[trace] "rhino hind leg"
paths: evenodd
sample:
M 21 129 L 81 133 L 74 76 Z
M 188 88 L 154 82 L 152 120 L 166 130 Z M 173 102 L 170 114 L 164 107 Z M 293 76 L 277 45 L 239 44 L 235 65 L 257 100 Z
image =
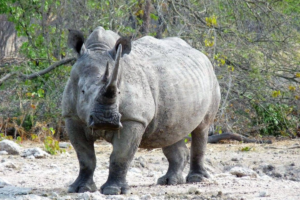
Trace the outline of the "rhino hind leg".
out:
M 70 185 L 68 189 L 68 193 L 81 193 L 89 191 L 89 192 L 93 192 L 97 190 L 97 188 L 93 180 L 93 176 L 96 165 L 96 158 L 94 150 L 94 140 L 89 140 L 85 137 L 84 130 L 79 124 L 70 119 L 67 119 L 66 122 L 67 129 L 69 136 L 71 142 L 76 152 L 79 161 L 80 169 L 79 174 L 77 178 L 74 183 Z
M 204 177 L 209 179 L 209 175 L 207 172 L 204 167 L 204 155 L 205 153 L 208 136 L 209 124 L 205 123 L 201 123 L 194 131 L 192 131 L 191 153 L 190 162 L 190 169 L 189 173 L 186 178 L 186 182 L 191 183 L 196 182 L 200 182 L 202 181 Z
M 182 173 L 188 161 L 189 157 L 189 152 L 184 141 L 185 140 L 180 140 L 180 141 L 170 146 L 164 147 L 163 150 L 164 155 L 167 157 L 169 163 L 169 167 L 167 173 L 162 177 L 158 179 L 157 184 L 164 185 L 170 185 L 181 184 L 185 182 Z

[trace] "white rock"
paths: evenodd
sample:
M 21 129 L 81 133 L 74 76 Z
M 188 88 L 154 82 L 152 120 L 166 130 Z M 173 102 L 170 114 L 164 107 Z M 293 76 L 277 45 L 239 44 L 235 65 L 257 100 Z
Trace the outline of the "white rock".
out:
M 11 185 L 9 182 L 4 179 L 0 177 L 0 188 L 3 188 L 5 186 Z
M 36 158 L 32 155 L 28 156 L 27 155 L 26 159 L 34 159 Z
M 4 162 L 0 164 L 0 168 L 4 168 L 2 167 L 6 168 L 17 169 L 17 167 L 14 163 L 10 162 Z
M 50 200 L 50 199 L 46 197 L 42 197 L 34 194 L 28 194 L 30 195 L 25 195 L 19 196 L 15 199 L 17 200 Z
M 229 172 L 232 174 L 238 176 L 236 177 L 240 177 L 249 176 L 253 178 L 257 178 L 258 174 L 257 176 L 257 173 L 250 169 L 241 167 L 233 167 Z
M 136 195 L 132 195 L 134 196 L 130 196 L 127 200 L 140 200 L 140 198 Z
M 90 192 L 86 192 L 82 194 L 77 195 L 79 196 L 78 197 L 84 200 L 90 200 L 91 193 Z
M 140 197 L 142 198 L 139 199 L 144 200 L 151 200 L 152 198 L 151 194 L 147 194 Z
M 116 200 L 125 200 L 125 197 L 121 195 L 116 195 L 110 196 L 110 194 L 107 198 L 107 199 Z
M 56 198 L 58 198 L 59 197 L 58 193 L 54 192 L 52 192 L 51 195 L 52 196 Z
M 132 168 L 128 171 L 132 173 L 136 173 L 140 174 L 141 172 L 141 170 L 137 168 Z
M 250 180 L 252 178 L 249 176 L 244 176 L 242 177 L 241 178 L 241 179 L 246 180 Z
M 91 200 L 105 200 L 106 198 L 105 199 L 106 196 L 102 194 L 98 191 L 95 192 L 90 194 L 92 195 L 90 196 L 91 198 Z
M 2 140 L 0 143 L 0 151 L 5 151 L 9 154 L 14 155 L 19 155 L 21 150 L 21 147 L 19 145 L 12 141 L 8 140 Z
M 270 196 L 267 191 L 263 191 L 259 193 L 259 197 L 269 197 Z
M 9 153 L 6 151 L 0 151 L 0 155 L 7 155 Z
M 198 187 L 190 187 L 188 190 L 188 194 L 200 194 L 201 192 L 196 188 Z
M 271 177 L 267 175 L 262 175 L 264 176 L 258 177 L 262 180 L 271 180 L 272 178 Z
M 67 157 L 67 158 L 71 156 L 68 152 L 65 152 L 59 155 L 62 157 Z
M 233 178 L 237 177 L 235 176 L 230 173 L 219 173 L 221 174 L 216 174 L 215 177 L 218 178 Z
M 62 197 L 60 197 L 56 200 L 72 200 L 72 197 L 70 196 L 66 196 Z
M 41 149 L 37 147 L 35 148 L 31 148 L 23 150 L 23 151 L 21 155 L 23 157 L 34 156 L 36 158 L 44 158 L 50 155 Z
M 148 171 L 148 174 L 147 172 L 146 177 L 154 177 L 155 175 L 156 174 L 152 171 Z
M 50 168 L 57 168 L 59 167 L 55 164 L 50 164 Z
M 59 145 L 60 148 L 68 148 L 72 145 L 70 143 L 64 142 L 60 142 Z

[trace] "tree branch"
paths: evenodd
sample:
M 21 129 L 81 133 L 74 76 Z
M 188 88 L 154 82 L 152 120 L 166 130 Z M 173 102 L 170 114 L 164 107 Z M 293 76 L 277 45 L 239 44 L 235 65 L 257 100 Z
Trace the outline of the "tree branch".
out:
M 1 87 L 2 83 L 11 77 L 17 74 L 16 72 L 11 72 L 13 73 L 9 73 L 5 75 L 5 76 L 0 79 L 0 85 Z
M 3 77 L 0 80 L 0 85 L 5 81 L 11 77 L 15 75 L 18 75 L 18 77 L 26 80 L 27 79 L 33 79 L 39 76 L 41 76 L 51 71 L 57 67 L 61 66 L 62 65 L 67 64 L 71 62 L 76 60 L 76 58 L 74 57 L 70 58 L 67 58 L 59 61 L 53 64 L 47 68 L 37 72 L 35 72 L 29 75 L 20 73 L 14 72 L 7 74 Z
M 208 137 L 208 143 L 217 143 L 221 140 L 234 140 L 241 141 L 245 143 L 269 143 L 267 144 L 273 143 L 269 140 L 265 141 L 262 140 L 250 139 L 241 135 L 233 133 L 221 133 L 223 134 L 219 134 L 213 135 Z
M 275 74 L 275 76 L 286 79 L 287 80 L 292 81 L 298 83 L 300 83 L 300 81 L 298 81 L 296 76 L 294 74 L 294 77 L 288 77 L 283 75 L 277 74 Z
M 33 73 L 29 75 L 21 74 L 21 78 L 28 79 L 32 79 L 45 74 L 51 71 L 57 67 L 71 62 L 76 60 L 76 59 L 74 56 L 73 58 L 69 58 L 61 60 L 53 64 L 47 68 L 38 72 Z
M 208 136 L 208 139 L 207 143 L 217 143 L 223 140 L 233 140 L 240 141 L 246 143 L 261 143 L 259 144 L 265 143 L 270 144 L 273 142 L 270 140 L 261 140 L 251 139 L 242 135 L 234 133 L 226 132 L 227 133 L 217 134 L 216 134 Z M 184 138 L 188 140 L 186 141 L 190 141 L 192 140 L 191 136 L 187 136 Z

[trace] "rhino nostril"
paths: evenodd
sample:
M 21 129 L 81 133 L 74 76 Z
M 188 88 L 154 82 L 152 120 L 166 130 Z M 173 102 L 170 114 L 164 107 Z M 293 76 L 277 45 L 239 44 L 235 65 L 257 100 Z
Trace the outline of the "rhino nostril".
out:
M 94 118 L 91 114 L 89 120 L 89 126 L 93 126 L 94 124 Z

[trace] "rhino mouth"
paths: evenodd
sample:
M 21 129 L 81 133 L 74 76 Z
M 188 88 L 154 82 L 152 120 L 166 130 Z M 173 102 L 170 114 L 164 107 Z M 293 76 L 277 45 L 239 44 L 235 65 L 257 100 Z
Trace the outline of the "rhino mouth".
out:
M 121 127 L 122 129 L 121 118 L 121 114 L 114 109 L 104 109 L 103 106 L 100 110 L 98 106 L 98 109 L 92 111 L 89 117 L 89 127 L 93 129 L 112 130 L 119 130 Z

